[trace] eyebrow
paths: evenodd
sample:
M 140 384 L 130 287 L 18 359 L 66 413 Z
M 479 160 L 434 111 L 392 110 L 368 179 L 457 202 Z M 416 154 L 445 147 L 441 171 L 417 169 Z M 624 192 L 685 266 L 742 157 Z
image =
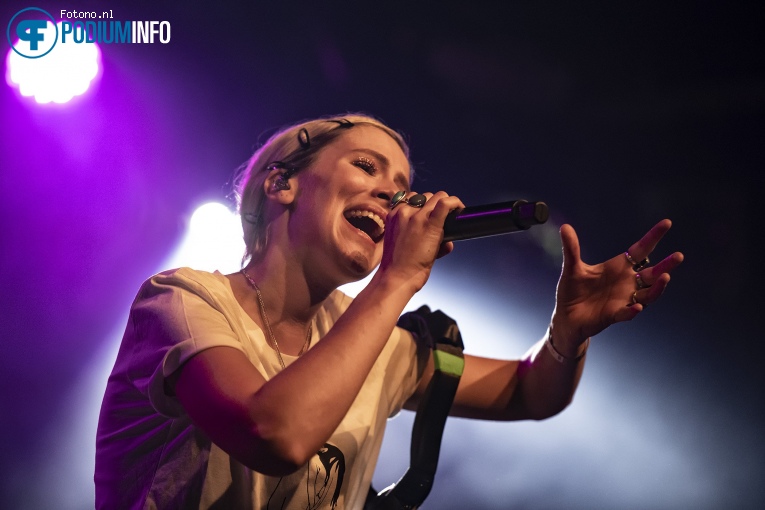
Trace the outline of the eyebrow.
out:
M 372 156 L 380 162 L 386 169 L 390 168 L 390 160 L 384 155 L 375 150 L 366 148 L 361 148 L 356 151 L 366 153 Z M 410 186 L 409 177 L 404 177 L 403 173 L 397 173 L 394 179 L 395 182 L 407 191 L 411 191 Z

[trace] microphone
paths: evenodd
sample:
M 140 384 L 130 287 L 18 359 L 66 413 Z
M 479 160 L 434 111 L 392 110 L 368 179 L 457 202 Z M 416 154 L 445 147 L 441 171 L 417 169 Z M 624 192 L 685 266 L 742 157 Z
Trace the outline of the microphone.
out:
M 467 207 L 463 209 L 452 211 L 447 217 L 444 224 L 444 235 L 443 242 L 464 240 L 510 233 L 529 229 L 531 226 L 545 223 L 550 215 L 547 205 L 543 202 L 529 202 L 525 200 L 513 200 L 498 203 Z

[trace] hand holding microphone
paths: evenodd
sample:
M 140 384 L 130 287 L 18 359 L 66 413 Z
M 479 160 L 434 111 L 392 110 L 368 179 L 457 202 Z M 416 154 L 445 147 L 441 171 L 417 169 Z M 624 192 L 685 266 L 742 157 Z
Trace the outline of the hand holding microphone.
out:
M 545 223 L 549 216 L 549 209 L 543 201 L 529 202 L 525 200 L 511 200 L 511 201 L 467 207 L 453 211 L 447 216 L 444 225 L 444 235 L 443 242 L 464 240 L 510 233 L 529 229 L 532 226 Z M 423 206 L 428 199 L 422 194 L 416 194 L 406 199 L 406 191 L 399 191 L 392 197 L 390 205 L 391 209 L 402 203 L 418 208 Z

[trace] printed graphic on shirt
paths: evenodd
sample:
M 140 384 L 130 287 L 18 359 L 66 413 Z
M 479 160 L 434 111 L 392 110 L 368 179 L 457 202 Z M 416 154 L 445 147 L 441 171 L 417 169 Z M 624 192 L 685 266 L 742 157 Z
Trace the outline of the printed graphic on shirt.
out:
M 345 459 L 341 449 L 329 443 L 325 444 L 310 461 L 307 468 L 309 470 L 305 487 L 307 502 L 306 510 L 315 510 L 321 508 L 329 494 L 331 495 L 330 508 L 335 510 L 341 490 L 345 471 Z M 285 509 L 286 499 L 279 502 L 273 500 L 281 482 L 281 477 L 279 482 L 270 497 L 268 503 L 268 509 L 281 510 Z
M 328 494 L 332 491 L 331 508 L 335 509 L 343 482 L 345 470 L 345 461 L 344 456 L 341 450 L 335 446 L 325 442 L 325 446 L 316 453 L 321 463 L 321 468 L 312 464 L 308 466 L 316 470 L 314 473 L 309 473 L 308 482 L 307 493 L 309 497 L 309 509 L 314 509 L 319 508 Z

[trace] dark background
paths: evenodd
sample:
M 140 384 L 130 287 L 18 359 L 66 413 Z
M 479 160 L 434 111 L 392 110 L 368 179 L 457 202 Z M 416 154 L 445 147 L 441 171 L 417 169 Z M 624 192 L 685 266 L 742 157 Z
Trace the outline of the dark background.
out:
M 594 339 L 589 367 L 576 401 L 564 414 L 542 423 L 489 425 L 493 447 L 471 447 L 458 419 L 447 430 L 444 454 L 429 508 L 760 508 L 765 505 L 763 427 L 762 251 L 758 201 L 762 192 L 765 91 L 762 2 L 259 2 L 220 4 L 79 1 L 69 5 L 44 1 L 34 4 L 56 15 L 60 9 L 113 10 L 116 20 L 167 20 L 173 27 L 169 45 L 102 45 L 103 73 L 94 90 L 62 107 L 39 108 L 5 85 L 0 94 L 0 220 L 2 235 L 2 327 L 0 499 L 11 508 L 50 508 L 60 485 L 67 494 L 58 508 L 92 507 L 92 482 L 72 471 L 92 472 L 92 435 L 77 444 L 64 431 L 81 430 L 76 401 L 103 388 L 83 385 L 84 376 L 122 329 L 129 304 L 141 280 L 156 272 L 182 237 L 190 213 L 205 200 L 227 200 L 234 171 L 275 128 L 313 116 L 352 111 L 367 111 L 407 134 L 418 173 L 415 190 L 445 189 L 470 205 L 519 198 L 544 200 L 552 209 L 549 224 L 535 232 L 461 243 L 434 271 L 451 297 L 469 302 L 492 296 L 492 306 L 535 310 L 532 329 L 538 337 L 549 319 L 560 260 L 556 229 L 568 221 L 578 230 L 585 261 L 597 262 L 624 250 L 658 220 L 671 217 L 675 225 L 655 254 L 657 259 L 678 248 L 687 255 L 663 299 L 630 325 L 619 325 Z M 669 465 L 658 451 L 619 450 L 628 437 L 597 437 L 598 423 L 619 413 L 639 431 L 652 431 L 679 450 Z M 27 3 L 13 1 L 0 8 L 2 27 Z M 587 393 L 608 396 L 600 407 L 577 406 Z M 608 476 L 637 464 L 644 466 L 610 487 Z M 505 486 L 493 480 L 501 470 L 527 482 Z M 457 466 L 478 460 L 470 481 Z M 524 450 L 530 444 L 551 445 L 550 450 Z M 522 338 L 518 356 L 535 338 Z

